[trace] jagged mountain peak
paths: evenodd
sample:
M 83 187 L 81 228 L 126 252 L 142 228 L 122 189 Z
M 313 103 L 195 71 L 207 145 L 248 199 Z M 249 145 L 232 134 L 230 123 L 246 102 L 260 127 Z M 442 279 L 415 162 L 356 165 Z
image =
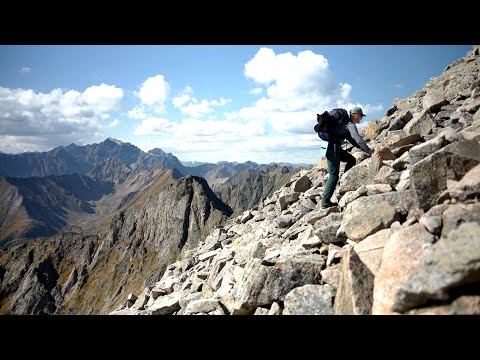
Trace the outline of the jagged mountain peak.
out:
M 155 148 L 150 150 L 147 152 L 153 155 L 162 156 L 167 155 L 167 153 L 161 149 L 159 148 Z M 168 153 L 168 154 L 172 155 L 169 153 Z
M 106 142 L 111 142 L 115 143 L 119 145 L 125 144 L 127 143 L 125 143 L 120 140 L 110 137 L 103 141 Z
M 173 160 L 177 162 L 181 165 L 181 163 L 176 156 L 175 157 L 172 153 L 168 153 L 159 148 L 155 148 L 148 151 L 148 154 L 158 157 L 162 158 L 166 158 L 170 160 Z

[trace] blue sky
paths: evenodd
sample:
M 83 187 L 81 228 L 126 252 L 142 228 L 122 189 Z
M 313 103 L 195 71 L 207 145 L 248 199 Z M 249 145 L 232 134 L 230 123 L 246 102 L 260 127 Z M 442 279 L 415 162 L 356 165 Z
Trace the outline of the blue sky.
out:
M 0 151 L 8 153 L 31 151 L 47 151 L 59 145 L 98 143 L 109 137 L 132 143 L 145 151 L 156 148 L 172 153 L 183 161 L 254 161 L 259 163 L 282 162 L 315 164 L 322 156 L 320 140 L 313 131 L 317 113 L 337 107 L 361 106 L 367 115 L 363 125 L 374 119 L 380 120 L 396 98 L 404 98 L 423 88 L 430 78 L 439 76 L 447 66 L 471 50 L 472 45 L 351 45 L 308 46 L 282 45 L 133 45 L 129 46 L 99 45 L 37 46 L 0 46 Z

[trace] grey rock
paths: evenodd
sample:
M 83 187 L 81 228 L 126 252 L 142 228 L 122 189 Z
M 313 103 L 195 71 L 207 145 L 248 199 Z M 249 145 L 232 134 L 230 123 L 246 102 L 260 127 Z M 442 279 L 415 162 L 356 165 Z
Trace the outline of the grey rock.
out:
M 253 315 L 268 315 L 269 309 L 261 307 L 258 307 L 255 311 Z
M 245 223 L 254 217 L 254 216 L 250 210 L 248 210 L 243 213 L 240 221 L 242 222 L 240 223 Z
M 195 292 L 188 295 L 181 299 L 180 300 L 178 303 L 182 309 L 186 308 L 191 301 L 202 299 L 203 296 L 201 292 Z
M 458 109 L 459 111 L 468 112 L 469 112 L 473 114 L 479 110 L 480 108 L 480 97 L 476 97 L 478 98 L 470 98 L 466 99 L 462 106 Z
M 356 191 L 360 187 L 369 183 L 376 173 L 376 169 L 374 170 L 375 172 L 370 171 L 370 164 L 373 160 L 371 158 L 358 164 L 353 167 L 346 173 L 341 177 L 339 187 L 338 185 L 338 190 L 340 194 L 344 194 L 350 191 Z
M 391 192 L 382 194 L 374 195 L 367 197 L 362 197 L 348 204 L 344 214 L 343 223 L 347 237 L 352 240 L 359 241 L 379 230 L 389 227 L 394 222 L 400 219 L 400 216 L 406 215 L 413 206 L 411 195 L 406 192 Z
M 329 285 L 303 285 L 305 286 L 298 287 L 289 292 L 285 297 L 283 315 L 333 315 L 333 310 L 332 301 L 336 291 Z
M 322 282 L 331 286 L 335 289 L 337 289 L 339 280 L 339 276 L 341 264 L 333 264 L 335 265 L 328 266 L 323 270 L 321 272 Z
M 403 128 L 413 117 L 412 113 L 408 110 L 403 110 L 405 111 L 398 112 L 396 116 L 392 119 L 390 123 L 390 127 L 387 129 L 390 131 L 399 130 Z
M 423 99 L 423 109 L 429 111 L 433 113 L 437 113 L 443 106 L 448 104 L 448 102 L 445 98 L 444 96 L 443 89 L 439 88 L 432 88 L 427 91 Z
M 426 231 L 423 225 L 417 224 L 407 227 L 401 228 L 388 237 L 384 248 L 380 267 L 375 276 L 374 280 L 372 312 L 373 315 L 382 314 L 384 315 L 397 313 L 394 308 L 395 300 L 402 285 L 416 272 L 418 267 L 421 262 L 422 255 L 433 243 L 435 239 L 433 235 Z
M 308 284 L 318 284 L 320 281 L 320 272 L 325 265 L 324 261 L 305 260 L 293 258 L 287 258 L 276 262 L 269 266 L 262 265 L 262 261 L 255 259 L 250 260 L 246 265 L 242 280 L 239 285 L 239 293 L 235 296 L 238 308 L 247 311 L 251 311 L 257 307 L 269 305 L 276 301 L 284 301 L 285 296 L 288 292 L 296 287 Z
M 480 164 L 475 166 L 466 173 L 463 177 L 452 189 L 448 189 L 449 197 L 455 199 L 458 201 L 465 201 L 474 198 L 478 198 L 480 194 Z
M 322 196 L 324 190 L 321 188 L 311 188 L 308 190 L 303 194 L 305 198 L 309 198 L 311 200 L 315 200 L 317 196 Z
M 422 216 L 419 221 L 419 223 L 423 225 L 429 232 L 435 235 L 440 235 L 442 228 L 443 224 L 441 216 Z
M 453 204 L 446 206 L 441 215 L 443 224 L 442 231 L 442 236 L 447 236 L 451 231 L 455 230 L 458 226 L 464 222 L 476 222 L 480 223 L 480 203 L 476 203 L 464 204 L 460 203 L 458 204 Z
M 19 288 L 13 297 L 10 309 L 13 314 L 31 314 L 35 315 L 48 314 L 53 314 L 56 310 L 56 302 L 51 292 L 55 287 L 58 274 L 54 266 L 51 258 L 48 258 L 38 264 L 38 266 L 27 271 Z
M 416 143 L 421 140 L 421 136 L 417 133 L 411 134 L 407 134 L 404 129 L 401 130 L 389 131 L 384 143 L 388 148 L 392 151 L 397 148 Z M 414 121 L 413 119 L 409 121 L 409 125 Z
M 276 302 L 274 302 L 271 306 L 269 310 L 267 315 L 282 315 L 282 309 L 278 303 Z
M 436 152 L 413 165 L 411 169 L 411 185 L 416 202 L 419 208 L 428 210 L 428 208 L 435 204 L 438 197 L 446 188 L 447 179 L 459 180 L 472 168 L 480 163 L 480 144 L 472 140 L 468 140 L 448 145 Z
M 166 315 L 171 314 L 176 311 L 180 309 L 179 300 L 185 295 L 181 292 L 173 292 L 171 294 L 159 297 L 147 310 L 149 315 Z
M 326 244 L 339 242 L 344 240 L 341 238 L 337 238 L 337 229 L 341 226 L 343 218 L 343 213 L 332 213 L 327 216 L 321 219 L 315 223 L 315 229 L 314 234 L 318 237 L 321 242 Z
M 340 212 L 339 211 L 338 207 L 330 207 L 330 208 L 313 211 L 308 214 L 304 217 L 304 221 L 310 224 L 314 224 L 318 221 L 332 213 L 336 212 Z
M 191 314 L 202 313 L 208 313 L 214 311 L 219 305 L 220 304 L 218 300 L 214 299 L 196 299 L 198 300 L 193 300 L 189 302 L 185 309 L 185 315 Z
M 373 286 L 373 275 L 361 260 L 352 248 L 348 248 L 342 259 L 338 286 L 334 306 L 334 313 L 338 315 L 366 315 L 371 314 Z
M 391 150 L 392 152 L 397 158 L 403 155 L 404 154 L 416 145 L 414 144 L 409 144 L 395 148 Z
M 302 193 L 306 191 L 311 188 L 312 184 L 312 183 L 310 179 L 307 175 L 305 175 L 303 176 L 293 183 L 293 191 L 296 192 Z
M 239 249 L 236 253 L 234 259 L 237 264 L 243 264 L 249 260 L 253 258 L 260 259 L 264 257 L 267 247 L 260 241 L 256 241 L 246 245 L 243 249 Z
M 294 223 L 293 216 L 291 215 L 284 215 L 276 218 L 276 220 L 275 220 L 277 225 L 280 229 L 284 229 L 288 228 Z
M 387 166 L 383 166 L 377 173 L 372 181 L 373 184 L 380 184 L 384 185 L 385 184 L 389 185 L 391 189 L 396 187 L 399 181 L 401 174 L 401 173 L 392 168 Z
M 410 163 L 413 165 L 417 163 L 421 160 L 433 153 L 439 150 L 447 144 L 447 140 L 446 142 L 445 137 L 442 133 L 442 135 L 435 138 L 424 143 L 417 145 L 410 149 L 408 154 L 410 158 Z
M 435 122 L 434 122 L 432 117 L 428 111 L 424 111 L 415 115 L 410 122 L 404 127 L 404 131 L 409 135 L 413 135 L 417 134 L 421 136 L 425 136 L 429 134 L 436 126 Z
M 369 236 L 362 241 L 354 245 L 353 249 L 359 258 L 362 262 L 370 271 L 375 277 L 380 267 L 382 259 L 383 254 L 383 250 L 388 239 L 390 233 L 389 229 L 383 229 Z
M 449 290 L 480 281 L 480 236 L 479 238 L 480 225 L 475 222 L 466 222 L 441 239 L 430 248 L 428 252 L 423 254 L 420 265 L 407 281 L 401 284 L 392 307 L 393 311 L 402 312 L 424 304 L 430 299 L 437 300 L 447 300 L 449 296 Z
M 217 250 L 210 251 L 206 253 L 199 255 L 199 261 L 204 261 L 215 256 L 219 253 L 221 249 L 215 249 Z

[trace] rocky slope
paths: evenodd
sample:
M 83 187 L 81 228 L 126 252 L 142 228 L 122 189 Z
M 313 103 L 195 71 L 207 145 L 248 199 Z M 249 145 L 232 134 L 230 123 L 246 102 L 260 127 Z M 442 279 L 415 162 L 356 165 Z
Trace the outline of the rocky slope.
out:
M 42 238 L 18 244 L 13 244 L 0 250 L 0 314 L 104 314 L 110 312 L 113 306 L 120 306 L 126 293 L 139 291 L 149 284 L 158 280 L 168 264 L 174 262 L 190 250 L 195 249 L 200 241 L 231 214 L 232 210 L 215 197 L 203 178 L 188 176 L 175 181 L 152 194 L 149 198 L 131 205 L 128 209 L 118 212 L 112 221 L 108 233 L 95 235 L 59 234 L 51 238 Z
M 311 170 L 303 170 L 271 196 L 222 227 L 214 230 L 197 248 L 193 248 L 167 267 L 160 281 L 151 283 L 140 291 L 131 293 L 112 314 L 284 314 L 480 314 L 480 133 L 480 46 L 475 46 L 467 55 L 447 67 L 441 75 L 428 82 L 423 89 L 404 99 L 397 99 L 381 121 L 372 121 L 364 131 L 377 153 L 369 159 L 359 151 L 352 150 L 358 164 L 342 175 L 333 200 L 339 201 L 339 206 L 325 210 L 320 208 L 321 196 L 328 176 L 324 158 Z

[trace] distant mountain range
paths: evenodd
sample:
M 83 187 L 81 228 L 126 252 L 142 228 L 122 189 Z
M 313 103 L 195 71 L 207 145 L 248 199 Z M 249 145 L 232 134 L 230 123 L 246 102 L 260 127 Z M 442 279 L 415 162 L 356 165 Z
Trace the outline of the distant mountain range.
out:
M 183 175 L 191 175 L 204 177 L 208 182 L 223 181 L 239 171 L 249 168 L 260 168 L 259 164 L 249 161 L 242 163 L 221 161 L 217 163 L 183 162 L 189 166 L 184 165 L 177 157 L 158 148 L 145 152 L 133 145 L 113 138 L 108 138 L 101 143 L 82 146 L 74 144 L 66 146 L 60 146 L 46 152 L 28 152 L 17 154 L 0 153 L 0 176 L 18 177 L 47 176 L 53 175 L 58 176 L 73 173 L 86 174 L 92 172 L 98 175 L 98 171 L 109 173 L 109 177 L 121 176 L 127 167 L 133 169 L 139 166 L 143 166 L 147 169 L 161 168 L 168 169 L 177 169 Z M 280 166 L 303 167 L 312 167 L 308 164 L 295 164 L 281 163 Z M 98 170 L 101 166 L 104 170 Z M 110 165 L 114 166 L 113 170 Z M 119 167 L 123 167 L 122 171 Z
M 243 163 L 222 161 L 217 163 L 198 163 L 194 166 L 185 166 L 177 157 L 158 148 L 145 152 L 133 145 L 109 137 L 100 143 L 81 146 L 74 144 L 58 147 L 46 152 L 29 152 L 18 154 L 0 154 L 0 246 L 18 239 L 53 235 L 61 231 L 72 231 L 84 233 L 97 233 L 100 228 L 105 229 L 118 212 L 144 202 L 151 196 L 160 192 L 163 187 L 184 176 L 190 175 L 204 178 L 219 198 L 238 213 L 253 206 L 263 197 L 276 190 L 285 183 L 297 167 L 292 166 L 264 165 L 249 161 Z
M 191 161 L 181 161 L 182 165 L 190 167 L 194 167 L 202 165 L 207 164 L 207 162 Z

